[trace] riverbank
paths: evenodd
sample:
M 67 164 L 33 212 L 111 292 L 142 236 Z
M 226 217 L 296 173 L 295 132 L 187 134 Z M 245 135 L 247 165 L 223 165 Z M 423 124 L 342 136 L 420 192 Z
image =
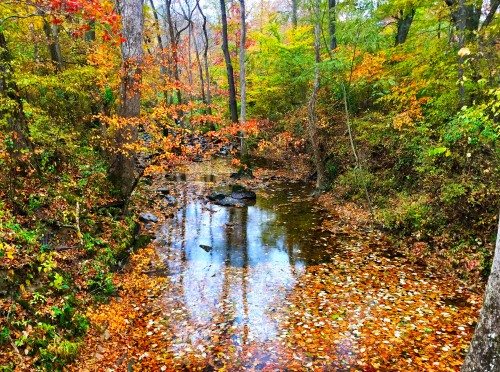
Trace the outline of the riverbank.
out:
M 264 169 L 254 171 L 257 179 L 236 181 L 257 190 L 257 206 L 241 208 L 215 207 L 204 199 L 208 190 L 236 182 L 229 177 L 233 170 L 225 162 L 190 164 L 167 181 L 163 175 L 155 176 L 151 185 L 146 187 L 140 211 L 153 213 L 159 220 L 147 229 L 157 237 L 148 247 L 133 254 L 126 270 L 115 277 L 120 296 L 87 313 L 93 326 L 73 370 L 222 370 L 320 369 L 353 370 L 458 370 L 471 337 L 482 298 L 451 276 L 437 275 L 432 269 L 417 265 L 409 258 L 395 253 L 388 238 L 368 224 L 367 216 L 351 205 L 337 205 L 323 195 L 319 204 L 304 191 L 308 186 Z M 175 200 L 175 206 L 159 200 L 157 189 L 164 187 Z M 325 254 L 312 258 L 307 252 L 313 245 L 322 249 Z M 301 220 L 297 209 L 305 206 L 312 212 L 306 220 Z

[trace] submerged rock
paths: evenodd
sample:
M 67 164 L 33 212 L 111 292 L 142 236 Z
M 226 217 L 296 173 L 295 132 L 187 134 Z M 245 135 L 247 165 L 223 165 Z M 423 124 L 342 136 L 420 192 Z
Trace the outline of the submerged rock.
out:
M 210 246 L 201 244 L 199 245 L 200 247 L 201 248 L 207 252 L 213 251 L 211 250 L 214 249 Z

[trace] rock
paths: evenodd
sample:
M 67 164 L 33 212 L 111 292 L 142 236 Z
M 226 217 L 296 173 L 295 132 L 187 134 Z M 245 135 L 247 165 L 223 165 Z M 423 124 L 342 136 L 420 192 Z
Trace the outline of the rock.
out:
M 243 199 L 252 200 L 256 200 L 256 193 L 252 191 L 248 190 L 243 190 L 245 191 L 234 191 L 231 193 L 231 197 L 235 199 L 241 200 Z
M 218 192 L 214 192 L 207 196 L 207 197 L 209 200 L 214 201 L 218 201 L 223 199 L 227 196 L 225 194 Z
M 234 207 L 243 207 L 246 205 L 241 201 L 243 200 L 236 199 L 229 196 L 227 196 L 222 199 L 218 200 L 215 200 L 214 203 L 221 206 Z
M 153 214 L 149 212 L 144 212 L 146 213 L 140 213 L 139 216 L 139 220 L 146 223 L 151 222 L 155 223 L 158 222 L 158 217 Z
M 162 195 L 167 195 L 171 192 L 170 191 L 168 188 L 164 187 L 161 187 L 156 190 L 157 192 L 158 193 Z
M 165 195 L 164 198 L 165 201 L 167 202 L 168 206 L 174 206 L 178 203 L 177 202 L 176 198 L 170 195 Z
M 252 170 L 249 168 L 245 169 L 241 169 L 236 172 L 230 174 L 230 178 L 235 179 L 241 179 L 245 178 L 250 179 L 254 178 L 254 176 Z
M 201 248 L 207 252 L 213 251 L 211 250 L 214 249 L 210 246 L 201 244 L 199 245 L 200 247 Z
M 250 190 L 249 190 L 242 186 L 238 185 L 234 185 L 232 188 L 231 196 L 232 198 L 242 200 L 240 199 L 256 200 L 256 193 Z

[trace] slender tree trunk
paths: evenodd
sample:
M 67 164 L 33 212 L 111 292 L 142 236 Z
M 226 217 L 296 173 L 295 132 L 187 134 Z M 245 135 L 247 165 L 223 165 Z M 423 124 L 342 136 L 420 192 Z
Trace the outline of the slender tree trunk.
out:
M 192 62 L 191 50 L 192 40 L 192 28 L 190 25 L 188 28 L 188 52 L 187 50 L 188 58 L 188 81 L 190 92 L 192 92 L 193 84 Z M 191 93 L 189 95 L 189 99 L 191 100 L 192 98 Z
M 458 46 L 460 50 L 465 46 L 466 32 L 466 9 L 465 0 L 458 0 L 457 26 L 458 34 Z M 459 54 L 458 61 L 458 67 L 459 103 L 461 108 L 465 103 L 465 98 L 464 75 L 464 66 L 465 56 Z
M 489 25 L 493 20 L 498 8 L 499 8 L 500 4 L 500 0 L 491 0 L 490 3 L 490 8 L 481 26 L 481 29 L 483 29 Z
M 307 130 L 313 153 L 313 159 L 317 174 L 316 185 L 316 190 L 323 190 L 326 182 L 324 165 L 321 153 L 320 142 L 317 123 L 316 108 L 317 95 L 320 87 L 320 39 L 321 35 L 320 22 L 320 0 L 315 0 L 315 15 L 314 38 L 315 62 L 314 73 L 313 90 L 308 105 L 308 115 Z
M 180 104 L 182 100 L 180 88 L 178 85 L 180 84 L 180 78 L 178 62 L 178 38 L 174 30 L 174 26 L 171 11 L 172 0 L 166 0 L 166 19 L 168 24 L 168 28 L 170 43 L 170 63 L 173 74 L 174 79 L 177 86 L 174 89 L 174 95 L 178 104 Z
M 336 0 L 328 0 L 328 11 L 329 9 L 328 18 L 329 25 L 330 43 L 330 50 L 332 50 L 336 49 L 337 45 L 336 30 Z
M 197 40 L 196 36 L 192 30 L 194 38 L 193 41 L 195 52 L 195 57 L 198 69 L 199 76 L 200 80 L 200 89 L 202 100 L 206 104 L 205 85 L 204 78 L 203 69 L 200 57 L 199 49 Z M 193 27 L 193 24 L 190 26 Z
M 480 318 L 473 337 L 469 351 L 462 367 L 462 372 L 474 372 L 478 371 L 485 372 L 495 372 L 500 371 L 500 220 L 499 223 L 492 267 L 485 293 L 483 306 L 480 314 Z
M 297 27 L 298 23 L 298 0 L 292 0 L 292 25 L 295 29 Z
M 225 0 L 220 0 L 221 11 L 222 33 L 222 48 L 224 55 L 227 73 L 228 84 L 229 102 L 229 108 L 231 120 L 234 124 L 238 122 L 238 117 L 236 95 L 235 83 L 234 78 L 233 68 L 230 55 L 228 41 L 228 33 L 227 20 Z
M 207 26 L 207 19 L 202 10 L 198 0 L 196 5 L 203 19 L 202 28 L 204 39 L 204 43 L 203 54 L 204 64 L 206 83 L 206 101 L 207 105 L 211 105 L 211 88 L 209 68 L 208 54 L 209 46 L 209 42 Z M 211 113 L 210 107 L 208 107 L 208 112 Z
M 156 33 L 156 37 L 159 51 L 160 69 L 160 78 L 163 86 L 165 86 L 169 72 L 168 68 L 165 62 L 165 48 L 164 43 L 162 37 L 162 32 L 160 24 L 160 20 L 156 8 L 154 4 L 154 0 L 150 0 L 150 6 L 153 14 L 154 22 Z M 168 91 L 164 90 L 164 96 L 166 100 L 170 93 Z
M 44 18 L 43 23 L 43 28 L 47 39 L 49 52 L 53 63 L 57 70 L 61 71 L 63 67 L 63 61 L 59 41 L 59 29 L 57 25 L 51 24 L 46 20 Z
M 139 117 L 140 113 L 140 86 L 142 73 L 141 66 L 143 59 L 143 35 L 144 25 L 143 0 L 121 0 L 120 5 L 120 12 L 122 19 L 122 31 L 125 41 L 121 44 L 122 60 L 122 75 L 120 87 L 120 100 L 119 115 L 123 118 L 129 119 Z M 134 151 L 127 149 L 127 145 L 137 140 L 137 125 L 129 120 L 116 130 L 115 140 L 116 144 L 116 152 L 113 157 L 110 172 L 111 178 L 119 189 L 122 197 L 126 200 L 135 187 L 138 177 L 138 168 Z
M 404 15 L 404 11 L 401 9 L 397 22 L 397 32 L 395 42 L 395 46 L 402 44 L 406 41 L 416 11 L 412 8 L 408 14 Z
M 245 0 L 240 0 L 240 45 L 239 57 L 240 69 L 240 114 L 240 121 L 243 125 L 246 121 L 246 63 L 245 59 L 246 49 L 246 15 Z M 244 130 L 240 130 L 240 152 L 242 157 L 246 157 L 246 153 L 245 134 Z

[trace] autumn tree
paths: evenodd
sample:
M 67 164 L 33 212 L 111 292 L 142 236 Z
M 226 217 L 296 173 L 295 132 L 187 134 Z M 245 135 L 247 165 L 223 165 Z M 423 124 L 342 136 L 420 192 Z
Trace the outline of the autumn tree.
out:
M 222 48 L 225 62 L 226 66 L 226 70 L 228 85 L 228 90 L 229 98 L 228 98 L 230 117 L 232 122 L 237 123 L 238 119 L 237 105 L 233 66 L 231 61 L 231 57 L 229 49 L 228 34 L 228 26 L 225 0 L 220 0 L 221 19 L 222 27 Z
M 116 147 L 112 156 L 110 171 L 111 178 L 117 186 L 122 198 L 126 198 L 133 190 L 138 178 L 138 171 L 135 151 L 129 147 L 137 138 L 137 120 L 140 114 L 140 104 L 141 92 L 140 88 L 142 72 L 144 19 L 142 0 L 125 0 L 120 3 L 120 13 L 122 21 L 122 31 L 124 40 L 121 45 L 122 63 L 120 90 L 120 101 L 119 116 L 126 120 L 120 123 L 115 133 L 115 143 Z
M 316 110 L 317 108 L 317 98 L 320 87 L 320 68 L 321 56 L 320 52 L 321 44 L 321 26 L 320 22 L 321 18 L 320 9 L 320 0 L 315 0 L 313 7 L 314 31 L 314 52 L 315 58 L 314 71 L 313 86 L 310 98 L 308 104 L 308 118 L 306 127 L 313 154 L 313 161 L 316 171 L 316 189 L 320 190 L 324 189 L 326 180 L 325 175 L 324 163 L 322 157 L 320 143 L 318 123 Z

